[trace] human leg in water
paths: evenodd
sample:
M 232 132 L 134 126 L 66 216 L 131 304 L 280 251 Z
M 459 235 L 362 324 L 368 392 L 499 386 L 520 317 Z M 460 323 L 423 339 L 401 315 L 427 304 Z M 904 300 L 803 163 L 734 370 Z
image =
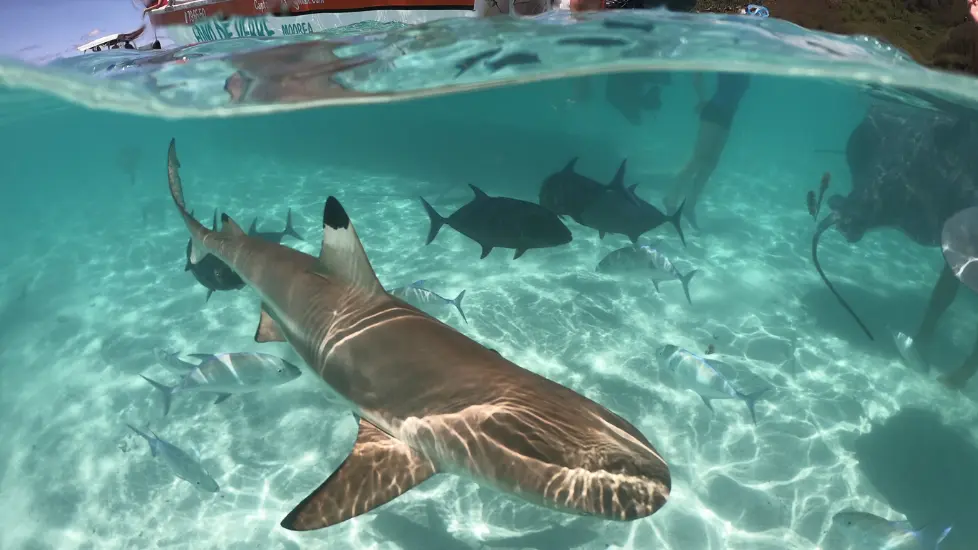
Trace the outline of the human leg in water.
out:
M 978 372 L 978 329 L 976 329 L 976 340 L 973 349 L 960 367 L 953 371 L 939 376 L 938 380 L 950 389 L 961 389 L 967 384 L 968 380 Z
M 701 120 L 693 156 L 684 169 L 678 173 L 672 191 L 663 202 L 669 215 L 673 213 L 681 197 L 685 196 L 684 216 L 694 228 L 699 229 L 696 214 L 696 206 L 706 184 L 712 175 L 718 163 L 729 136 L 730 126 L 719 124 L 704 116 Z
M 960 286 L 960 281 L 955 277 L 952 268 L 945 262 L 943 268 L 933 289 L 920 326 L 913 338 L 914 344 L 919 350 L 930 345 L 940 319 L 953 302 Z

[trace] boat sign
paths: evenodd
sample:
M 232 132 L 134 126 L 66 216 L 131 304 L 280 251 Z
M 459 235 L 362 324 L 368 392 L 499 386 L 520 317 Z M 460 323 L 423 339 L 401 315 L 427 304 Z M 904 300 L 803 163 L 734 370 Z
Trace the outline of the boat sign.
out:
M 193 24 L 193 34 L 198 42 L 206 42 L 231 38 L 248 37 L 260 37 L 275 36 L 277 32 L 270 28 L 265 18 L 237 18 L 233 20 L 224 20 L 210 19 L 199 21 Z M 305 25 L 310 29 L 305 32 L 312 32 L 311 26 Z M 287 34 L 300 34 L 298 33 L 283 33 Z

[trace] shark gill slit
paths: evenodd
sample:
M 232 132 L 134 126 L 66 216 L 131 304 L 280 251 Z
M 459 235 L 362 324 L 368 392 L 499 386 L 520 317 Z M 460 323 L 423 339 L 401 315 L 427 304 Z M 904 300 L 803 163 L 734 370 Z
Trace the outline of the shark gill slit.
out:
M 836 223 L 837 219 L 835 215 L 824 218 L 818 225 L 812 239 L 811 255 L 815 267 L 822 280 L 833 294 L 837 300 L 852 317 L 870 340 L 875 340 L 872 334 L 860 318 L 835 288 L 824 273 L 817 256 L 817 250 L 822 234 Z

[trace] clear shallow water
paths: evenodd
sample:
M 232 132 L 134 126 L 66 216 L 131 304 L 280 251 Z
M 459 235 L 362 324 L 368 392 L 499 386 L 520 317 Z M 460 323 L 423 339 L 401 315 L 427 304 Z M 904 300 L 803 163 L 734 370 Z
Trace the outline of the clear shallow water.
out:
M 808 259 L 813 226 L 802 199 L 826 170 L 833 174 L 831 192 L 849 192 L 845 142 L 869 105 L 887 100 L 947 111 L 971 107 L 975 81 L 921 69 L 878 41 L 813 34 L 782 22 L 631 12 L 573 21 L 560 15 L 529 21 L 446 21 L 414 29 L 345 29 L 330 40 L 346 42 L 329 57 L 330 45 L 307 37 L 301 42 L 232 41 L 155 54 L 113 52 L 65 60 L 40 69 L 7 62 L 0 66 L 4 204 L 0 304 L 0 507 L 0 548 L 306 548 L 478 548 L 481 541 L 502 548 L 849 549 L 828 527 L 833 513 L 849 507 L 895 518 L 956 524 L 943 549 L 972 548 L 976 540 L 975 389 L 956 394 L 903 365 L 882 326 L 914 331 L 942 262 L 939 249 L 919 247 L 896 231 L 879 231 L 850 246 L 833 231 L 823 239 L 821 263 L 878 336 L 869 342 L 825 289 Z M 191 352 L 262 351 L 300 362 L 287 345 L 253 343 L 258 306 L 251 291 L 217 293 L 205 304 L 205 291 L 184 271 L 186 234 L 166 193 L 165 150 L 171 136 L 178 140 L 188 203 L 204 218 L 216 207 L 244 224 L 259 215 L 261 230 L 280 230 L 289 207 L 305 243 L 285 242 L 309 253 L 317 251 L 323 202 L 330 193 L 344 201 L 384 286 L 399 286 L 422 278 L 446 297 L 465 289 L 466 323 L 447 310 L 437 317 L 519 364 L 602 403 L 638 427 L 667 459 L 674 474 L 672 496 L 663 511 L 626 525 L 579 519 L 532 507 L 449 475 L 433 479 L 374 513 L 323 531 L 296 535 L 277 527 L 282 517 L 340 464 L 355 438 L 355 424 L 311 372 L 281 387 L 212 405 L 207 398 L 183 397 L 164 419 L 157 394 L 137 374 L 174 382 L 153 357 L 154 347 Z M 577 155 L 580 173 L 608 182 L 623 158 L 640 195 L 658 205 L 667 188 L 659 173 L 679 170 L 692 150 L 696 127 L 689 70 L 741 70 L 756 73 L 699 213 L 702 231 L 688 230 L 685 250 L 667 225 L 644 237 L 658 239 L 682 271 L 697 268 L 689 305 L 676 282 L 656 293 L 647 281 L 596 274 L 598 260 L 628 242 L 567 221 L 575 239 L 567 246 L 531 251 L 518 260 L 500 249 L 479 261 L 479 245 L 447 228 L 427 247 L 428 220 L 415 196 L 423 195 L 444 215 L 470 200 L 469 182 L 493 194 L 536 201 L 540 182 Z M 753 426 L 741 402 L 716 402 L 716 416 L 655 362 L 654 349 L 667 342 L 701 351 L 712 343 L 744 387 L 772 386 Z M 640 68 L 668 76 L 660 108 L 632 124 L 604 100 L 605 72 Z M 204 495 L 171 475 L 124 423 L 149 427 L 176 445 L 196 447 L 222 492 Z M 941 325 L 930 361 L 938 371 L 959 365 L 973 343 L 975 297 L 964 290 Z M 491 71 L 479 62 L 456 78 L 459 60 L 495 47 L 537 54 L 541 63 Z M 263 86 L 241 101 L 224 90 L 227 79 L 243 69 Z M 535 543 L 504 538 L 547 528 Z M 582 73 L 590 73 L 590 97 L 582 96 Z M 624 45 L 580 46 L 581 38 Z M 323 101 L 364 103 L 326 109 Z

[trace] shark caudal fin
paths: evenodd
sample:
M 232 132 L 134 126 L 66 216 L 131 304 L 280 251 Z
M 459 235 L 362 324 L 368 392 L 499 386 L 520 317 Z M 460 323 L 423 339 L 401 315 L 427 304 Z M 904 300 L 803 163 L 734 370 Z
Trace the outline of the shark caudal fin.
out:
M 368 512 L 392 500 L 436 474 L 433 462 L 415 452 L 405 443 L 392 438 L 365 420 L 359 418 L 359 432 L 352 451 L 336 471 L 318 488 L 309 495 L 282 520 L 281 524 L 283 528 L 295 531 L 305 531 L 319 529 L 334 525 Z
M 211 232 L 190 214 L 187 210 L 183 192 L 182 183 L 179 172 L 181 165 L 177 156 L 175 142 L 175 138 L 171 138 L 169 146 L 167 162 L 168 180 L 171 197 L 183 219 L 191 235 L 191 244 L 189 258 L 190 264 L 196 264 L 209 253 L 201 245 L 202 238 Z

